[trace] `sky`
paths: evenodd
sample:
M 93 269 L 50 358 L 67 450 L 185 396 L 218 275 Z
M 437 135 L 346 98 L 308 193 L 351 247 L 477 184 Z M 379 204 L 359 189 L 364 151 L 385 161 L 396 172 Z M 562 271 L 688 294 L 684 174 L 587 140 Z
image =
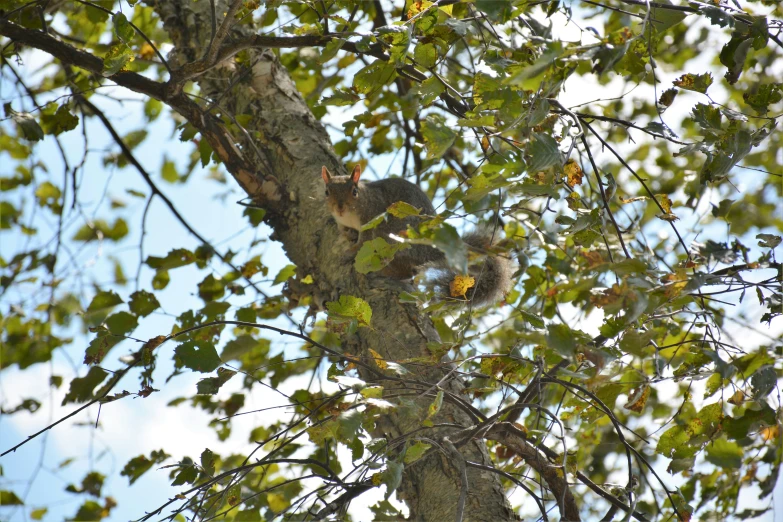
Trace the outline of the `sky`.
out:
M 30 508 L 46 504 L 50 509 L 44 520 L 56 520 L 73 515 L 83 499 L 64 490 L 69 483 L 78 482 L 87 471 L 96 468 L 108 476 L 105 488 L 119 502 L 108 521 L 136 519 L 180 490 L 169 485 L 168 470 L 152 470 L 131 487 L 118 472 L 130 458 L 162 448 L 172 455 L 166 465 L 186 456 L 196 457 L 207 447 L 219 453 L 247 453 L 255 447 L 245 436 L 255 427 L 279 416 L 286 418 L 291 414 L 285 409 L 240 416 L 233 421 L 231 438 L 221 443 L 207 426 L 209 416 L 188 406 L 165 407 L 171 400 L 193 393 L 199 374 L 184 374 L 164 385 L 162 381 L 173 369 L 169 356 L 162 356 L 156 374 L 159 391 L 143 399 L 124 399 L 101 408 L 99 427 L 94 428 L 99 408 L 90 408 L 1 460 L 0 488 L 24 493 L 33 473 L 36 477 L 25 497 Z M 154 124 L 146 124 L 138 96 L 116 89 L 124 100 L 121 104 L 95 95 L 92 99 L 125 132 L 146 128 L 150 135 L 134 152 L 187 221 L 221 250 L 245 251 L 248 244 L 267 235 L 267 230 L 253 230 L 242 215 L 244 208 L 234 203 L 244 196 L 230 179 L 225 185 L 208 178 L 208 169 L 196 168 L 188 184 L 168 184 L 159 177 L 164 156 L 174 160 L 181 169 L 185 165 L 192 146 L 169 140 L 175 130 L 165 114 Z M 118 245 L 106 242 L 83 249 L 63 271 L 86 271 L 84 285 L 89 293 L 90 280 L 112 280 L 106 259 L 121 258 L 130 277 L 137 271 L 141 216 L 145 202 L 126 193 L 129 188 L 150 193 L 135 170 L 103 166 L 102 156 L 117 149 L 96 118 L 87 122 L 91 152 L 84 169 L 80 192 L 88 216 L 107 217 L 106 205 L 112 197 L 125 200 L 131 235 Z M 0 405 L 15 405 L 23 398 L 38 395 L 41 384 L 52 374 L 65 376 L 65 386 L 51 392 L 37 414 L 21 413 L 0 417 L 0 452 L 72 410 L 74 405 L 60 406 L 71 376 L 86 373 L 80 362 L 90 336 L 73 329 L 74 344 L 56 354 L 51 365 L 40 364 L 22 372 L 14 367 L 0 371 Z M 158 297 L 164 310 L 143 321 L 133 335 L 141 340 L 168 332 L 179 312 L 204 305 L 192 292 L 195 282 L 204 276 L 191 267 L 173 270 L 169 287 Z M 150 207 L 144 241 L 144 255 L 164 256 L 171 248 L 195 248 L 199 242 L 173 220 L 159 198 Z M 605 86 L 568 83 L 561 103 L 571 106 L 620 95 L 629 88 L 618 80 Z M 246 256 L 261 254 L 270 271 L 270 280 L 288 262 L 279 244 L 264 241 L 251 249 Z M 272 390 L 257 387 L 247 398 L 243 411 L 287 403 L 283 396 Z M 51 139 L 37 145 L 39 157 L 44 158 L 55 181 L 63 170 Z M 83 145 L 79 130 L 61 136 L 72 163 L 78 162 Z M 367 507 L 383 496 L 382 488 L 368 493 L 351 509 L 357 520 L 368 519 Z M 7 233 L 0 237 L 0 256 L 18 251 L 27 238 Z M 698 94 L 681 92 L 667 114 L 683 114 L 689 110 Z M 129 340 L 112 349 L 107 367 L 120 368 L 117 357 L 138 347 Z M 29 509 L 0 510 L 0 519 L 10 516 L 9 522 L 28 520 Z M 0 101 L 20 103 L 7 80 L 0 84 Z M 276 338 L 273 350 L 294 354 L 299 344 Z M 29 284 L 7 298 L 9 303 L 39 290 L 40 284 Z M 21 71 L 31 79 L 42 58 L 31 55 Z M 122 381 L 116 390 L 137 391 L 138 383 L 134 375 Z M 768 341 L 764 334 L 743 334 L 748 347 Z M 54 230 L 53 224 L 39 216 L 36 224 L 45 238 Z M 283 385 L 280 391 L 287 393 L 307 385 L 305 377 Z M 148 289 L 153 272 L 142 265 L 140 287 Z M 601 319 L 595 315 L 581 325 L 587 333 L 595 330 Z M 223 398 L 238 390 L 240 382 L 229 382 L 219 393 Z M 336 127 L 351 111 L 333 109 L 331 115 Z M 658 70 L 665 87 L 678 75 Z M 579 34 L 571 25 L 563 37 L 578 40 Z M 280 289 L 267 282 L 260 285 L 274 295 Z M 386 172 L 388 165 L 380 161 L 373 164 L 377 172 Z M 133 283 L 117 291 L 125 297 L 134 290 Z M 753 492 L 745 492 L 743 502 L 753 507 Z M 777 338 L 781 332 L 780 324 L 766 334 Z M 10 174 L 0 155 L 0 174 Z M 232 302 L 249 302 L 255 298 L 249 294 Z M 65 235 L 71 236 L 80 223 L 75 222 Z M 780 486 L 775 494 L 778 504 L 783 498 Z M 289 322 L 278 319 L 279 327 L 291 327 Z M 214 264 L 219 274 L 227 268 Z M 242 253 L 235 263 L 243 263 Z M 314 177 L 321 167 L 314 166 Z

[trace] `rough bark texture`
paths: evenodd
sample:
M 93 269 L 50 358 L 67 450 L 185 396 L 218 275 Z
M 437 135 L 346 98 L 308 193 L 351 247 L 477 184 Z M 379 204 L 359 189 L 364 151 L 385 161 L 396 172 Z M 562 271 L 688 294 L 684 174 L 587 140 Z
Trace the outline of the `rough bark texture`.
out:
M 369 302 L 373 311 L 372 328 L 362 328 L 356 336 L 345 340 L 344 350 L 365 357 L 371 348 L 389 360 L 404 360 L 429 355 L 425 344 L 439 339 L 429 320 L 416 306 L 399 304 L 397 297 L 402 288 L 401 284 L 379 276 L 364 277 L 352 270 L 350 261 L 345 258 L 346 242 L 340 236 L 323 203 L 319 169 L 325 164 L 332 172 L 345 173 L 342 164 L 332 151 L 329 137 L 320 123 L 315 119 L 284 68 L 270 51 L 256 52 L 252 69 L 243 81 L 236 82 L 236 76 L 249 71 L 235 71 L 233 64 L 216 68 L 197 80 L 202 96 L 213 99 L 220 98 L 220 107 L 230 114 L 252 114 L 255 119 L 249 130 L 257 133 L 255 144 L 248 143 L 247 136 L 235 136 L 246 164 L 254 164 L 258 177 L 257 183 L 249 183 L 227 163 L 227 168 L 251 197 L 270 208 L 269 223 L 275 229 L 274 239 L 281 241 L 289 257 L 298 267 L 300 273 L 313 275 L 322 298 L 332 300 L 341 294 L 360 296 Z M 413 520 L 440 521 L 454 520 L 460 495 L 460 471 L 445 458 L 436 455 L 407 469 L 399 494 L 409 505 Z M 175 66 L 202 58 L 211 35 L 209 2 L 158 1 L 153 3 L 176 47 Z M 507 501 L 497 475 L 470 467 L 464 521 L 518 520 Z M 419 427 L 422 415 L 391 415 L 383 430 L 387 436 L 395 437 Z M 466 460 L 490 465 L 487 449 L 481 441 L 467 443 L 460 451 Z M 469 426 L 472 422 L 468 414 L 445 402 L 439 420 Z M 435 382 L 444 375 L 436 368 L 410 367 L 420 380 Z M 460 394 L 463 387 L 459 381 L 451 380 L 442 385 L 450 392 Z M 415 400 L 423 416 L 432 395 Z M 248 36 L 247 28 L 233 30 L 232 37 Z M 216 13 L 226 13 L 227 5 L 217 1 Z

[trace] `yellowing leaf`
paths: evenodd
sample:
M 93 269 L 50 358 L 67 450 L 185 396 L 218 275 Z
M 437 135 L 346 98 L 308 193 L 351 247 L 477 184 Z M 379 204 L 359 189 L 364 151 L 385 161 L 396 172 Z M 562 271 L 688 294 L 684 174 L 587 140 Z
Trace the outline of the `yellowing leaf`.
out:
M 274 512 L 279 513 L 286 509 L 290 505 L 283 495 L 275 493 L 267 493 L 267 501 L 269 506 Z
M 379 368 L 384 370 L 388 368 L 388 365 L 384 358 L 377 352 L 374 350 L 370 348 L 371 349 L 368 349 L 371 354 L 373 358 L 375 363 Z
M 646 402 L 650 394 L 650 387 L 646 384 L 645 384 L 635 389 L 629 396 L 627 402 L 624 406 L 625 409 L 638 413 L 642 412 L 646 404 Z
M 339 301 L 326 303 L 327 309 L 331 319 L 338 315 L 338 318 L 343 318 L 356 319 L 358 326 L 369 327 L 372 316 L 372 310 L 370 306 L 367 302 L 360 298 L 348 295 L 341 295 Z
M 780 428 L 781 427 L 778 425 L 763 428 L 760 432 L 761 436 L 763 437 L 764 441 L 769 441 L 776 438 L 780 435 Z
M 475 278 L 469 275 L 456 275 L 453 280 L 449 283 L 450 295 L 452 297 L 462 297 L 467 299 L 466 292 L 475 285 Z
M 673 81 L 674 85 L 683 89 L 689 90 L 702 93 L 706 93 L 709 86 L 713 83 L 713 79 L 711 73 L 701 74 L 702 75 L 684 74 L 678 79 Z
M 665 213 L 667 214 L 671 213 L 672 203 L 671 199 L 665 194 L 656 194 L 655 196 L 658 202 L 661 206 Z
M 688 281 L 687 276 L 684 270 L 677 270 L 677 273 L 668 274 L 664 279 L 666 283 L 665 294 L 670 299 L 679 295 L 687 285 Z
M 432 418 L 435 417 L 440 410 L 442 405 L 444 394 L 441 389 L 436 395 L 435 400 L 429 405 L 428 409 L 428 413 L 426 419 L 421 423 L 425 426 L 433 426 Z
M 745 395 L 741 390 L 737 390 L 728 400 L 728 402 L 735 405 L 739 405 L 743 403 L 745 399 Z
M 564 171 L 566 175 L 566 182 L 569 187 L 573 187 L 577 185 L 581 185 L 584 173 L 579 164 L 575 160 L 571 159 L 566 164 L 564 167 Z

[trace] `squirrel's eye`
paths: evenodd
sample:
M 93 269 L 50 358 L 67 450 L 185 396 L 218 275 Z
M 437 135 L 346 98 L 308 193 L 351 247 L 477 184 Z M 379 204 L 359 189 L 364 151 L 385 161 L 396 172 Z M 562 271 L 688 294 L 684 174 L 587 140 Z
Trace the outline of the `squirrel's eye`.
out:
M 325 189 L 325 194 L 328 198 L 329 194 L 329 190 L 327 189 Z
M 357 187 L 353 187 L 352 191 L 352 195 L 355 197 L 358 197 L 359 193 L 358 194 L 358 189 Z

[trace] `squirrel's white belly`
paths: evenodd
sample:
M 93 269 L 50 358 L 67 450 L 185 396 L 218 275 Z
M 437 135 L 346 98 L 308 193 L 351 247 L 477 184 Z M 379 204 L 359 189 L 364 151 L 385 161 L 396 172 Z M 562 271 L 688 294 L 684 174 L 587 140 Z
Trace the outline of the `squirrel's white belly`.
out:
M 337 223 L 342 226 L 352 229 L 359 230 L 361 229 L 362 224 L 358 215 L 356 214 L 347 213 L 343 215 L 334 214 L 334 217 Z

